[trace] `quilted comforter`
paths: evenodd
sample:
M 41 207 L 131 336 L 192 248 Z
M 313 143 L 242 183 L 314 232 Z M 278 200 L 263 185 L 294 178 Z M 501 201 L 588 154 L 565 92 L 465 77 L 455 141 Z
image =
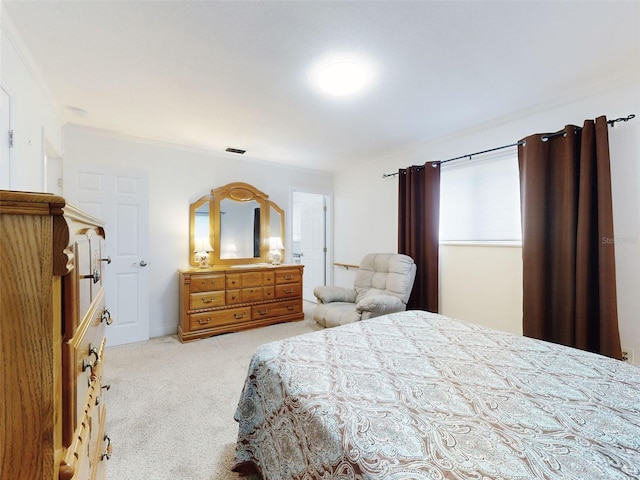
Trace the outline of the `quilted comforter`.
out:
M 609 480 L 640 478 L 640 368 L 591 353 L 486 328 L 426 312 L 406 311 L 270 343 L 259 347 L 253 356 L 235 417 L 240 425 L 233 470 L 242 473 L 259 472 L 265 480 L 329 479 L 432 480 L 542 479 Z

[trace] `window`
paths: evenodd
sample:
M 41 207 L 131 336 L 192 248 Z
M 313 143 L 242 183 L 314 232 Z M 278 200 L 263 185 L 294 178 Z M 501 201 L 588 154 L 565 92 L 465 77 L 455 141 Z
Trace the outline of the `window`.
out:
M 440 242 L 521 242 L 520 194 L 519 189 L 519 173 L 517 155 L 512 148 L 495 155 L 456 161 L 442 165 L 441 176 L 440 221 Z

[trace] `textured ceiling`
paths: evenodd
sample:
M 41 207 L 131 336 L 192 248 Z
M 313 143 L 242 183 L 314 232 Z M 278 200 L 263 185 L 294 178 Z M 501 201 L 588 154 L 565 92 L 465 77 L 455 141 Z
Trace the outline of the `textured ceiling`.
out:
M 575 96 L 576 92 L 637 75 L 640 70 L 640 1 L 621 2 L 425 1 L 328 2 L 106 1 L 3 1 L 4 8 L 67 122 L 217 152 L 229 147 L 247 149 L 246 157 L 326 170 L 336 170 L 346 165 L 392 153 L 421 142 Z M 376 74 L 366 91 L 353 97 L 331 97 L 318 92 L 310 73 L 321 63 L 345 54 L 365 60 Z M 69 106 L 86 110 L 86 116 L 70 110 Z

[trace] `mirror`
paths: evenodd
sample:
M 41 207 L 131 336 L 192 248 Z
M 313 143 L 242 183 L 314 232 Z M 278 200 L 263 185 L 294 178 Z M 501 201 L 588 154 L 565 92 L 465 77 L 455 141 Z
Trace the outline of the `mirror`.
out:
M 247 183 L 236 182 L 213 190 L 207 195 L 190 205 L 190 250 L 189 257 L 191 265 L 200 265 L 195 250 L 198 245 L 210 245 L 202 248 L 211 249 L 206 265 L 210 266 L 214 265 L 245 264 L 271 262 L 275 252 L 281 258 L 284 254 L 284 211 L 269 199 L 267 195 Z
M 220 259 L 241 258 L 253 258 L 260 257 L 260 204 L 255 200 L 244 202 L 240 202 L 227 198 L 220 200 Z

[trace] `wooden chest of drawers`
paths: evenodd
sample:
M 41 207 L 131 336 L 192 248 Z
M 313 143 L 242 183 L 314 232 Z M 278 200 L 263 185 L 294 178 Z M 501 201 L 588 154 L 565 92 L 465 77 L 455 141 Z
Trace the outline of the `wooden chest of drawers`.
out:
M 303 265 L 284 265 L 264 267 L 249 266 L 241 268 L 216 268 L 204 270 L 179 270 L 180 320 L 178 331 L 179 339 L 184 342 L 218 334 L 242 330 L 282 322 L 302 320 L 304 316 L 302 305 L 302 285 Z
M 105 405 L 102 379 L 106 325 L 111 322 L 105 303 L 103 276 L 105 265 L 103 223 L 70 206 L 59 196 L 0 190 L 0 399 L 0 478 L 27 480 L 99 480 L 105 477 L 104 461 L 110 454 L 110 441 L 105 431 Z

